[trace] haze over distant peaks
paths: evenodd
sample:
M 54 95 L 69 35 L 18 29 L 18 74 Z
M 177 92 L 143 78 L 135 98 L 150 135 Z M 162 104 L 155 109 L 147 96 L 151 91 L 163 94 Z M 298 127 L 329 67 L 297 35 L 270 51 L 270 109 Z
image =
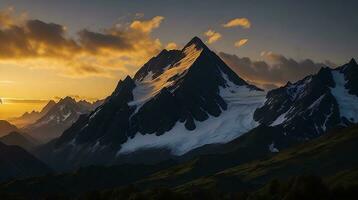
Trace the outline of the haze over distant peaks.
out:
M 26 126 L 22 129 L 24 132 L 28 133 L 33 137 L 40 141 L 45 142 L 60 136 L 64 130 L 68 128 L 77 120 L 80 115 L 88 113 L 93 110 L 99 105 L 98 101 L 95 105 L 83 100 L 77 102 L 74 98 L 70 97 L 66 97 L 61 99 L 56 103 L 54 101 L 50 101 L 42 110 L 40 113 L 43 115 L 33 123 Z

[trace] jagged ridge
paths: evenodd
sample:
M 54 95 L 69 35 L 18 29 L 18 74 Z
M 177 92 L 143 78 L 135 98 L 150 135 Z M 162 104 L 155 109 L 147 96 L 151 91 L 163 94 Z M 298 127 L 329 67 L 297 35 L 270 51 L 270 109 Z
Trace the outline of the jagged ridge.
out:
M 254 118 L 262 124 L 274 126 L 281 126 L 285 134 L 293 136 L 300 140 L 304 140 L 317 137 L 326 131 L 341 125 L 345 126 L 358 122 L 358 94 L 357 90 L 358 84 L 358 66 L 353 58 L 349 63 L 335 69 L 326 67 L 321 69 L 317 74 L 309 76 L 293 84 L 289 83 L 282 87 L 271 91 L 267 94 L 267 100 L 263 106 L 255 111 Z
M 143 147 L 141 142 L 144 136 L 147 143 L 154 139 L 160 144 L 142 144 L 147 148 L 169 148 L 173 151 L 180 154 L 191 149 L 210 142 L 224 142 L 233 139 L 256 125 L 250 116 L 254 109 L 261 104 L 263 97 L 263 92 L 254 86 L 248 84 L 231 70 L 228 66 L 196 36 L 181 50 L 163 51 L 157 56 L 151 59 L 135 74 L 134 79 L 128 76 L 119 82 L 115 90 L 105 103 L 89 115 L 81 118 L 55 142 L 56 150 L 77 147 L 74 154 L 81 154 L 85 151 L 90 151 L 92 155 L 85 158 L 91 160 L 99 157 L 105 151 L 109 158 L 119 152 L 134 151 Z M 213 124 L 211 132 L 203 131 L 204 122 Z M 227 112 L 229 106 L 244 108 L 242 111 L 231 109 Z M 167 143 L 163 141 L 170 137 L 177 143 Z M 172 149 L 180 143 L 182 144 L 182 149 Z M 193 137 L 192 143 L 188 143 L 187 137 Z M 230 121 L 229 128 L 224 125 L 226 121 Z M 249 118 L 244 122 L 238 122 L 245 118 Z M 213 137 L 216 133 L 220 137 Z M 196 130 L 190 134 L 190 130 Z M 223 111 L 226 117 L 222 116 Z

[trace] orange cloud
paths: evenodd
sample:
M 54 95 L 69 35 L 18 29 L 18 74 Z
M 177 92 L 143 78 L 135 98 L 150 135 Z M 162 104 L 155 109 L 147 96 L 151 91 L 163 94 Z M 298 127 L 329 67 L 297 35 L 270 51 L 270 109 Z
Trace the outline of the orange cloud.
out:
M 78 40 L 68 36 L 65 26 L 53 23 L 47 23 L 40 20 L 16 20 L 13 14 L 13 10 L 0 11 L 0 64 L 13 64 L 33 68 L 45 68 L 59 71 L 62 75 L 74 77 L 95 76 L 100 76 L 111 77 L 114 71 L 122 71 L 131 74 L 135 68 L 140 66 L 148 59 L 160 51 L 162 47 L 160 40 L 151 37 L 151 32 L 155 29 L 159 27 L 164 17 L 158 16 L 148 20 L 135 20 L 125 26 L 118 26 L 114 25 L 103 31 L 99 32 L 84 29 L 78 32 Z
M 223 27 L 228 28 L 240 26 L 241 27 L 247 29 L 251 27 L 251 21 L 250 23 L 249 19 L 245 18 L 237 18 L 233 19 L 224 24 L 223 23 Z
M 176 43 L 172 42 L 171 42 L 167 44 L 166 49 L 169 50 L 177 49 L 178 47 L 178 45 Z
M 0 28 L 9 27 L 18 23 L 19 23 L 23 22 L 26 18 L 27 17 L 26 13 L 22 13 L 18 16 L 15 16 L 14 13 L 15 9 L 12 7 L 8 7 L 0 11 Z
M 234 44 L 235 47 L 239 48 L 244 45 L 248 42 L 248 39 L 243 39 L 236 41 Z
M 154 29 L 159 27 L 161 23 L 164 19 L 164 17 L 162 16 L 157 16 L 151 19 L 152 20 L 142 21 L 137 20 L 133 21 L 130 25 L 130 28 L 146 33 L 149 33 Z
M 210 29 L 208 31 L 204 33 L 207 38 L 208 38 L 207 41 L 208 44 L 211 44 L 219 40 L 222 36 L 221 34 Z

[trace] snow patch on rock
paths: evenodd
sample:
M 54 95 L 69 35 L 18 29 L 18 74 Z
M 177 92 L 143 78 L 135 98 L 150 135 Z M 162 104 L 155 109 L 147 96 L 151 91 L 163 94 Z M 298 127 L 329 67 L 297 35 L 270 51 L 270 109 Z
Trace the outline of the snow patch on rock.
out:
M 358 97 L 354 95 L 349 94 L 347 89 L 345 87 L 346 81 L 343 73 L 340 72 L 336 70 L 332 72 L 333 78 L 336 84 L 334 88 L 331 88 L 331 92 L 332 94 L 336 99 L 339 107 L 341 119 L 342 118 L 344 117 L 351 122 L 356 123 L 358 122 Z
M 133 90 L 133 100 L 127 104 L 131 106 L 136 106 L 136 113 L 140 107 L 146 103 L 150 99 L 160 92 L 163 88 L 171 86 L 175 81 L 170 79 L 176 76 L 180 77 L 184 76 L 187 71 L 192 65 L 195 61 L 200 55 L 203 49 L 197 49 L 195 43 L 193 45 L 186 47 L 184 51 L 185 56 L 179 62 L 175 63 L 171 66 L 167 66 L 162 74 L 154 79 L 152 79 L 153 73 L 149 72 L 143 80 L 135 82 L 136 86 Z
M 177 155 L 182 155 L 191 150 L 207 144 L 220 143 L 226 143 L 240 136 L 258 125 L 258 124 L 253 118 L 254 110 L 263 104 L 265 100 L 265 92 L 253 90 L 246 86 L 238 86 L 233 83 L 227 78 L 226 74 L 222 74 L 227 83 L 227 87 L 220 87 L 220 95 L 225 100 L 228 105 L 227 110 L 222 112 L 218 117 L 211 116 L 206 120 L 201 122 L 195 121 L 196 128 L 194 132 L 186 129 L 184 123 L 178 122 L 175 125 L 171 130 L 162 135 L 158 136 L 154 134 L 146 134 L 144 135 L 137 133 L 134 138 L 130 138 L 126 143 L 122 144 L 118 154 L 125 154 L 133 152 L 140 149 L 157 148 L 165 148 L 170 149 L 172 154 Z
M 269 148 L 270 152 L 274 153 L 278 153 L 279 151 L 275 146 L 274 142 L 272 142 L 269 146 Z

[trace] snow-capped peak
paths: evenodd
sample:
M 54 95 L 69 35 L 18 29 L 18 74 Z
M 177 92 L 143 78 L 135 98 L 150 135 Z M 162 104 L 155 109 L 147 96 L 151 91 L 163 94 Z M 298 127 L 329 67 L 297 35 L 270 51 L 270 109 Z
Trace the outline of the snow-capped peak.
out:
M 319 73 L 307 77 L 294 83 L 288 83 L 283 87 L 270 91 L 267 96 L 267 100 L 264 105 L 256 110 L 254 116 L 256 120 L 263 124 L 273 126 L 280 126 L 284 132 L 292 135 L 297 138 L 304 139 L 316 137 L 330 129 L 339 125 L 347 125 L 358 122 L 358 69 L 357 64 L 353 58 L 350 62 L 334 69 L 326 67 L 320 69 Z
M 209 50 L 207 46 L 204 43 L 199 37 L 196 36 L 192 38 L 187 44 L 184 48 L 185 50 L 187 47 L 194 46 L 198 49 L 205 49 Z
M 158 94 L 163 88 L 170 88 L 175 84 L 175 80 L 177 80 L 184 76 L 188 70 L 200 55 L 203 49 L 201 40 L 197 38 L 193 38 L 182 50 L 180 53 L 181 56 L 179 60 L 178 57 L 168 57 L 169 60 L 164 63 L 171 63 L 164 67 L 161 74 L 157 76 L 154 76 L 154 72 L 150 71 L 143 77 L 135 82 L 136 86 L 133 91 L 133 101 L 129 102 L 129 105 L 133 106 L 133 105 L 137 106 L 137 110 L 147 101 L 151 98 Z M 161 55 L 167 54 L 162 52 L 155 58 L 160 58 L 160 54 Z M 138 73 L 142 71 L 139 69 Z
M 254 110 L 263 103 L 265 92 L 247 83 L 234 72 L 212 51 L 198 38 L 194 37 L 182 50 L 164 50 L 151 59 L 138 70 L 133 79 L 129 77 L 119 82 L 117 88 L 102 106 L 85 118 L 78 121 L 76 125 L 67 130 L 57 142 L 58 146 L 69 144 L 85 144 L 89 147 L 95 146 L 109 147 L 116 149 L 119 154 L 131 152 L 143 148 L 169 148 L 173 154 L 181 154 L 206 144 L 227 142 L 239 136 L 257 125 L 252 116 Z M 93 153 L 93 147 L 88 151 Z

